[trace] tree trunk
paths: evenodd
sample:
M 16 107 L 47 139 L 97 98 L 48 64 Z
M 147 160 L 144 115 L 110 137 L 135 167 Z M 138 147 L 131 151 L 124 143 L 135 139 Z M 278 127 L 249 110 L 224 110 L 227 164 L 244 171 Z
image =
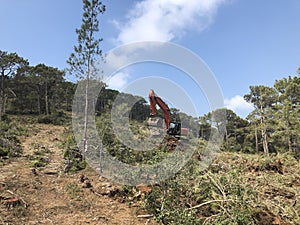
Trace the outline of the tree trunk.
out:
M 290 132 L 288 132 L 288 138 L 287 136 L 288 142 L 288 144 L 289 152 L 293 152 L 292 140 L 291 137 Z
M 37 110 L 39 116 L 41 113 L 41 104 L 40 91 L 38 86 L 36 86 L 37 101 Z
M 260 152 L 259 151 L 258 138 L 257 126 L 255 124 L 255 139 L 256 153 Z
M 1 76 L 1 87 L 0 96 L 1 94 L 0 99 L 1 97 L 0 102 L 0 122 L 2 119 L 2 117 L 4 113 L 4 106 L 5 108 L 4 103 L 4 79 L 5 75 L 4 77 L 4 71 Z
M 68 89 L 66 89 L 65 92 L 65 108 L 66 106 L 65 110 L 68 111 Z
M 3 105 L 2 114 L 5 115 L 6 111 L 6 105 L 8 100 L 8 96 L 4 96 Z
M 287 132 L 287 140 L 289 152 L 293 152 L 293 148 L 292 143 L 293 145 L 292 141 L 291 126 L 289 121 L 287 117 L 286 121 L 285 125 L 286 124 L 285 130 L 286 128 Z
M 49 111 L 48 98 L 48 89 L 47 85 L 48 86 L 46 81 L 45 90 L 45 101 L 46 115 L 49 115 Z
M 85 154 L 88 150 L 87 135 L 88 117 L 88 106 L 89 102 L 88 95 L 89 86 L 90 70 L 91 65 L 90 58 L 90 53 L 88 53 L 88 65 L 86 78 L 85 95 L 85 107 L 84 124 L 84 137 L 83 144 L 82 159 L 85 160 Z
M 86 153 L 88 149 L 87 145 L 88 147 L 87 140 L 87 133 L 88 117 L 88 102 L 89 104 L 88 97 L 89 81 L 89 75 L 87 75 L 85 90 L 85 107 L 84 124 L 84 135 L 83 144 L 82 155 L 82 159 L 85 160 L 85 153 Z
M 261 130 L 263 142 L 263 146 L 264 152 L 265 154 L 269 154 L 268 141 L 267 132 L 265 122 L 265 118 L 262 106 L 261 107 L 261 112 L 260 110 L 261 120 Z
M 265 154 L 269 154 L 268 141 L 267 133 L 265 128 L 263 128 L 262 131 L 263 145 L 264 152 Z
M 91 54 L 90 49 L 88 50 L 87 59 L 88 64 L 87 67 L 86 81 L 85 98 L 85 116 L 84 123 L 84 138 L 83 142 L 84 146 L 83 145 L 82 159 L 85 160 L 85 156 L 87 151 L 88 151 L 87 135 L 88 117 L 88 108 L 89 101 L 88 97 L 89 83 L 90 76 L 92 63 L 91 60 Z M 89 46 L 91 46 L 91 42 L 93 34 L 92 30 L 90 30 L 89 37 L 90 43 L 89 41 Z
M 40 101 L 40 97 L 38 93 L 37 98 L 37 106 L 39 116 L 41 113 L 41 108 Z

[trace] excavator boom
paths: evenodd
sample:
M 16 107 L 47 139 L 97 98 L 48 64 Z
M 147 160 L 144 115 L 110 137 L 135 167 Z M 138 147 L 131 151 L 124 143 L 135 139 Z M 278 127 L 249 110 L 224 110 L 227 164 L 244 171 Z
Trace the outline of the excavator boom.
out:
M 171 135 L 176 136 L 187 135 L 189 129 L 185 128 L 181 128 L 181 123 L 176 121 L 172 121 L 170 110 L 168 106 L 160 97 L 155 94 L 154 90 L 151 89 L 149 93 L 149 97 L 151 113 L 150 117 L 148 121 L 148 125 L 153 126 L 158 126 L 159 120 L 158 118 L 154 118 L 157 116 L 157 112 L 156 105 L 158 105 L 162 110 L 164 115 L 165 127 L 167 131 L 168 134 Z
M 166 129 L 168 129 L 170 128 L 171 118 L 170 110 L 168 106 L 160 97 L 156 95 L 154 91 L 151 89 L 149 93 L 149 97 L 151 113 L 151 116 L 154 117 L 157 115 L 157 111 L 156 106 L 157 105 L 162 109 L 164 116 L 165 123 L 166 125 Z

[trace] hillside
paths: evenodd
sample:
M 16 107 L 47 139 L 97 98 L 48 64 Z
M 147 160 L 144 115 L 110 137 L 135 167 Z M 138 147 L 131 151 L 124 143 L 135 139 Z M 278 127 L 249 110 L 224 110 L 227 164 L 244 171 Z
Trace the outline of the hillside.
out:
M 69 29 L 77 25 L 79 1 L 71 5 L 62 0 L 59 5 L 50 0 L 48 6 L 37 1 L 24 5 L 30 8 L 8 6 L 7 14 L 3 13 L 3 39 L 0 54 L 0 225 L 62 224 L 67 225 L 95 224 L 179 225 L 300 225 L 300 71 L 297 52 L 298 32 L 291 35 L 290 31 L 300 31 L 294 21 L 299 10 L 294 3 L 265 5 L 258 1 L 231 1 L 152 1 L 148 0 L 115 2 L 111 1 L 106 5 L 100 0 L 81 0 L 82 12 L 81 25 L 74 30 L 78 40 L 69 53 L 70 44 L 74 45 L 74 36 L 68 41 Z M 205 56 L 210 62 L 210 67 L 197 55 Z M 108 9 L 108 15 L 99 20 Z M 247 12 L 256 11 L 255 17 Z M 198 39 L 198 34 L 203 32 L 204 36 Z M 68 10 L 64 10 L 64 4 L 68 4 Z M 27 60 L 21 53 L 31 57 Z M 215 76 L 209 67 L 215 70 Z
M 140 219 L 137 216 L 144 213 L 138 202 L 132 203 L 130 208 L 121 195 L 116 195 L 122 187 L 111 183 L 104 178 L 100 178 L 93 170 L 87 168 L 79 173 L 64 173 L 64 164 L 62 144 L 62 134 L 65 128 L 63 126 L 59 126 L 40 124 L 31 124 L 28 128 L 28 136 L 21 139 L 23 150 L 22 156 L 20 157 L 1 160 L 0 173 L 0 224 L 80 224 L 157 224 L 148 218 Z M 83 189 L 79 177 L 82 173 L 89 178 L 92 187 Z
M 294 156 L 289 153 L 264 155 L 265 154 L 250 154 L 231 152 L 220 152 L 207 170 L 203 171 L 199 170 L 199 164 L 201 160 L 201 148 L 184 168 L 173 177 L 156 185 L 143 187 L 131 187 L 114 184 L 99 175 L 88 166 L 84 170 L 65 173 L 64 150 L 63 144 L 67 127 L 36 123 L 23 120 L 23 128 L 27 131 L 20 138 L 23 151 L 19 157 L 2 157 L 0 161 L 0 224 L 137 224 L 157 224 L 156 220 L 163 224 L 244 224 L 277 225 L 300 224 L 300 169 L 298 162 Z M 88 178 L 88 182 L 81 183 L 82 175 Z M 198 143 L 203 146 L 204 141 Z

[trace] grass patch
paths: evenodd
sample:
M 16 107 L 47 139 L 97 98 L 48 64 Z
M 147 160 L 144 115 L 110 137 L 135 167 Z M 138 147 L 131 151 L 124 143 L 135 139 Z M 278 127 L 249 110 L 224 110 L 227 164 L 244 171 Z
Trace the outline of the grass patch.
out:
M 58 111 L 48 115 L 39 115 L 37 118 L 37 122 L 40 123 L 49 124 L 58 125 L 62 125 L 69 124 L 71 121 L 71 117 L 66 113 L 62 111 Z
M 75 183 L 70 183 L 66 185 L 66 191 L 71 199 L 78 200 L 76 201 L 81 201 L 81 195 L 80 195 L 82 191 L 81 190 L 77 184 Z
M 38 157 L 34 157 L 31 161 L 32 168 L 33 167 L 37 168 L 40 167 L 44 167 L 49 164 L 49 160 L 50 161 L 47 157 L 43 157 L 37 156 Z
M 19 123 L 12 121 L 8 116 L 5 120 L 1 121 L 0 122 L 0 157 L 16 157 L 21 155 L 22 154 L 22 150 L 21 143 L 19 139 L 21 136 L 25 136 L 29 133 L 27 133 L 27 129 Z
M 63 137 L 64 140 L 62 144 L 62 148 L 64 149 L 64 157 L 66 166 L 65 167 L 65 172 L 76 172 L 85 169 L 87 165 L 86 161 L 82 160 L 82 156 L 80 151 L 77 145 L 72 129 L 65 130 Z

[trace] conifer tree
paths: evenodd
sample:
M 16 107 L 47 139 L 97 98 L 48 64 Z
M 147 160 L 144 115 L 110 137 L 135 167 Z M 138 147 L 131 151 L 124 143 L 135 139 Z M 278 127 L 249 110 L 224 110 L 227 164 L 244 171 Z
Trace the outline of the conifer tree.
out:
M 83 13 L 82 24 L 80 28 L 75 30 L 78 36 L 78 45 L 74 47 L 74 53 L 71 54 L 67 62 L 70 66 L 69 71 L 75 74 L 79 79 L 84 80 L 85 84 L 85 95 L 84 118 L 84 128 L 83 147 L 82 152 L 83 160 L 85 157 L 85 153 L 87 150 L 87 135 L 88 113 L 88 103 L 89 105 L 88 93 L 90 82 L 90 80 L 97 71 L 95 66 L 96 60 L 100 58 L 102 54 L 100 47 L 100 42 L 104 39 L 95 37 L 98 31 L 99 33 L 99 24 L 98 15 L 105 13 L 105 5 L 103 5 L 101 1 L 97 0 L 82 0 L 83 4 Z

